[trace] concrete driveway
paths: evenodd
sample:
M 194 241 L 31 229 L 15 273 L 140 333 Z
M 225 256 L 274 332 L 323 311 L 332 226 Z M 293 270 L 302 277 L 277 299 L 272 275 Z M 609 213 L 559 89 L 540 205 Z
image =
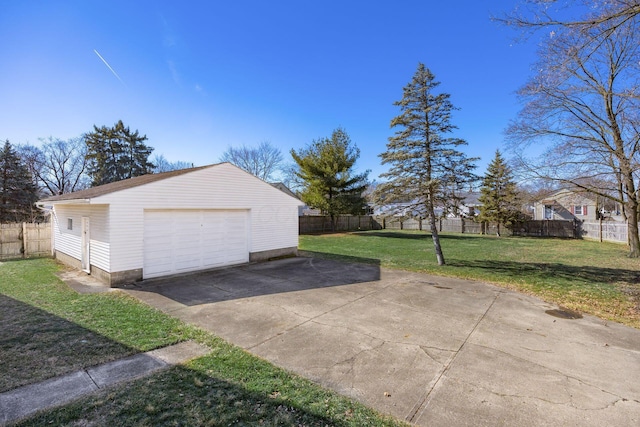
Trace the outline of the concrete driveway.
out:
M 559 308 L 528 296 L 482 283 L 383 269 L 375 265 L 351 264 L 312 258 L 295 258 L 139 283 L 126 291 L 167 313 L 204 328 L 257 355 L 395 417 L 426 426 L 515 426 L 614 426 L 640 425 L 640 331 L 588 316 L 577 319 L 560 318 L 546 312 Z

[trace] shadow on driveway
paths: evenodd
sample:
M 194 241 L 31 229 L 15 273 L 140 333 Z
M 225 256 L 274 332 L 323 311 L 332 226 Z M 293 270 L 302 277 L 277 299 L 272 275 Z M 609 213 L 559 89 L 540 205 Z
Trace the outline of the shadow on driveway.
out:
M 358 258 L 359 264 L 349 264 L 314 258 L 299 257 L 233 267 L 190 274 L 177 275 L 165 278 L 148 280 L 125 286 L 125 289 L 158 294 L 187 306 L 191 306 L 259 296 L 346 285 L 380 280 L 380 260 Z

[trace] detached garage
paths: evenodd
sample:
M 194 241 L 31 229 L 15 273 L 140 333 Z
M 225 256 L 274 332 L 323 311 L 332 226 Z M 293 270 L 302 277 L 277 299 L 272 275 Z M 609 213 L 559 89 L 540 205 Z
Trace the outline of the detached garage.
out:
M 157 174 L 151 174 L 45 199 L 38 204 L 51 210 L 54 256 L 63 262 L 86 272 L 113 286 L 132 281 L 269 259 L 273 257 L 297 254 L 298 240 L 298 207 L 302 203 L 297 199 L 229 163 L 218 164 Z

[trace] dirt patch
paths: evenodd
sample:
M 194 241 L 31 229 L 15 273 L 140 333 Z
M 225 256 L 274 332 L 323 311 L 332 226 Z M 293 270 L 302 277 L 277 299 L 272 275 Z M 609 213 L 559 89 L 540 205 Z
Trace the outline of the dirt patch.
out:
M 580 319 L 584 317 L 578 312 L 565 308 L 560 307 L 559 309 L 546 310 L 545 313 L 558 318 L 565 319 Z
M 634 306 L 633 307 L 633 314 L 640 314 L 640 287 L 636 285 L 624 285 L 620 287 L 621 292 L 628 296 L 632 302 Z

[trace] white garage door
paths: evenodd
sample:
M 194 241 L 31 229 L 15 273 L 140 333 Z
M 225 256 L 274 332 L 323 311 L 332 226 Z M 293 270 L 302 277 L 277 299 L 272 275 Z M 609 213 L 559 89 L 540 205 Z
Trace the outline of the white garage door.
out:
M 143 278 L 150 278 L 223 266 L 249 262 L 247 211 L 217 210 L 163 210 L 161 211 L 144 211 L 144 263 Z

